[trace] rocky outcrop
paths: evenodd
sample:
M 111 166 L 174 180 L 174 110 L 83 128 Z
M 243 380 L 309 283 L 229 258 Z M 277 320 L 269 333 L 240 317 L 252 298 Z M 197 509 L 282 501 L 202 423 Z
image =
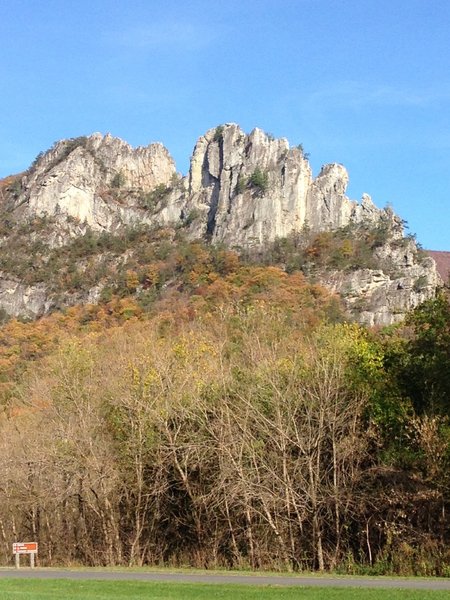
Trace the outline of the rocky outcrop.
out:
M 388 209 L 378 209 L 366 193 L 359 202 L 347 198 L 348 173 L 341 164 L 326 164 L 315 178 L 301 146 L 291 148 L 286 139 L 276 139 L 256 128 L 248 136 L 235 124 L 227 124 L 210 130 L 197 141 L 191 160 L 189 174 L 183 178 L 176 173 L 175 165 L 167 150 L 159 143 L 135 149 L 119 139 L 99 134 L 59 142 L 46 153 L 40 156 L 25 174 L 8 184 L 9 194 L 3 197 L 3 207 L 18 223 L 49 216 L 53 225 L 45 241 L 49 247 L 60 246 L 89 229 L 100 231 L 120 231 L 121 227 L 139 225 L 183 227 L 191 238 L 200 238 L 235 248 L 263 248 L 277 239 L 296 234 L 334 230 L 352 224 L 389 225 L 389 239 L 376 250 L 379 269 L 359 269 L 321 274 L 321 280 L 344 297 L 349 312 L 365 323 L 383 325 L 398 321 L 405 312 L 433 294 L 440 280 L 432 260 L 421 257 L 413 240 L 404 240 L 402 221 Z M 10 314 L 38 315 L 50 309 L 42 286 L 30 288 L 15 280 L 14 273 L 5 273 L 0 280 L 0 305 Z M 2 243 L 8 244 L 7 234 Z
M 273 140 L 258 128 L 249 135 L 245 135 L 237 125 L 227 125 L 222 128 L 208 131 L 197 143 L 191 162 L 189 177 L 189 210 L 195 209 L 203 217 L 198 224 L 196 234 L 208 233 L 213 242 L 223 242 L 230 246 L 247 246 L 267 243 L 278 237 L 284 237 L 293 231 L 300 231 L 307 218 L 306 210 L 308 191 L 312 181 L 311 168 L 299 149 L 290 149 L 286 139 Z
M 328 230 L 346 225 L 350 220 L 377 219 L 382 213 L 365 194 L 360 204 L 346 197 L 348 175 L 342 164 L 325 165 L 317 177 L 313 178 L 309 163 L 300 147 L 290 148 L 286 139 L 274 139 L 258 128 L 247 135 L 236 124 L 228 124 L 209 131 L 198 140 L 193 153 L 189 174 L 183 179 L 178 178 L 174 163 L 167 150 L 160 144 L 134 149 L 123 141 L 108 135 L 95 134 L 89 137 L 62 141 L 40 157 L 22 180 L 21 191 L 15 203 L 23 218 L 46 215 L 59 219 L 61 226 L 66 227 L 68 217 L 95 230 L 109 230 L 136 223 L 183 225 L 189 219 L 191 235 L 195 237 L 207 236 L 213 243 L 222 242 L 230 246 L 245 247 L 261 245 L 302 230 L 306 226 L 313 230 Z
M 401 321 L 406 313 L 434 295 L 436 288 L 443 283 L 436 271 L 434 263 L 431 259 L 427 258 L 419 264 L 414 264 L 399 271 L 398 275 L 391 276 L 380 269 L 363 269 L 347 272 L 336 272 L 325 274 L 321 282 L 341 296 L 349 314 L 358 321 L 369 326 L 385 326 Z
M 208 233 L 213 242 L 222 242 L 231 246 L 244 247 L 262 245 L 281 237 L 286 237 L 294 232 L 300 232 L 305 226 L 313 230 L 324 230 L 333 229 L 346 225 L 351 219 L 360 220 L 366 215 L 374 220 L 382 214 L 365 194 L 361 205 L 345 196 L 349 176 L 342 164 L 325 165 L 314 180 L 309 163 L 300 147 L 290 148 L 286 139 L 274 139 L 258 128 L 247 136 L 236 124 L 229 124 L 209 131 L 197 141 L 191 161 L 187 203 L 187 210 L 195 210 L 199 217 L 195 230 L 196 235 Z
M 95 134 L 91 136 L 62 141 L 56 144 L 50 151 L 39 157 L 29 172 L 22 180 L 22 188 L 16 203 L 24 218 L 47 216 L 57 217 L 62 225 L 66 226 L 68 217 L 95 230 L 107 230 L 124 225 L 150 221 L 150 216 L 140 208 L 139 200 L 158 186 L 169 186 L 172 178 L 176 176 L 175 165 L 167 150 L 160 143 L 134 149 L 128 144 L 109 135 Z
M 178 178 L 174 163 L 167 150 L 160 143 L 134 149 L 122 140 L 99 134 L 60 142 L 39 158 L 21 181 L 21 189 L 15 200 L 15 208 L 24 219 L 43 215 L 57 218 L 62 227 L 67 227 L 67 218 L 96 230 L 109 230 L 136 223 L 183 225 L 188 219 L 192 237 L 207 236 L 213 243 L 222 242 L 230 246 L 245 247 L 262 245 L 301 230 L 306 226 L 312 230 L 326 230 L 345 226 L 350 220 L 377 219 L 383 214 L 365 194 L 361 203 L 349 200 L 346 194 L 348 175 L 342 164 L 325 165 L 317 177 L 313 178 L 309 163 L 300 147 L 290 148 L 286 139 L 275 139 L 257 128 L 247 135 L 234 123 L 210 130 L 198 140 L 192 156 L 189 175 L 183 179 Z
M 27 318 L 34 318 L 47 312 L 51 304 L 48 300 L 48 294 L 46 286 L 42 284 L 35 286 L 25 285 L 18 281 L 2 277 L 0 273 L 0 307 L 8 314 L 14 316 L 21 316 Z
M 436 263 L 422 250 L 418 248 L 413 237 L 406 238 L 402 236 L 402 225 L 397 217 L 391 212 L 391 224 L 386 241 L 374 250 L 373 260 L 381 268 L 375 269 L 364 268 L 360 269 L 323 273 L 322 282 L 341 296 L 350 315 L 358 321 L 371 326 L 381 326 L 388 325 L 401 321 L 406 313 L 434 295 L 435 291 L 443 282 L 436 268 Z

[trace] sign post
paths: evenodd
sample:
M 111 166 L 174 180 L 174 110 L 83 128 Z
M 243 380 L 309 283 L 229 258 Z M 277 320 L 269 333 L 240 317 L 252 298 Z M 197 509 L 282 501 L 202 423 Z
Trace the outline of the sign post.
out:
M 17 569 L 20 568 L 20 554 L 30 554 L 30 567 L 34 569 L 35 563 L 35 558 L 37 554 L 38 548 L 37 542 L 29 542 L 21 543 L 15 542 L 17 543 L 13 543 L 13 553 L 15 556 L 15 565 Z

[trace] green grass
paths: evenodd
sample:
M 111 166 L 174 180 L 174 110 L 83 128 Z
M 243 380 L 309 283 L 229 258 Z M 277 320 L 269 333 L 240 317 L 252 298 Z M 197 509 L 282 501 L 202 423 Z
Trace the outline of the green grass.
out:
M 448 591 L 403 590 L 397 589 L 329 588 L 263 586 L 208 584 L 144 582 L 132 581 L 91 581 L 18 579 L 6 578 L 0 580 L 0 600 L 147 600 L 207 600 L 216 598 L 226 600 L 352 600 L 443 600 L 449 597 Z

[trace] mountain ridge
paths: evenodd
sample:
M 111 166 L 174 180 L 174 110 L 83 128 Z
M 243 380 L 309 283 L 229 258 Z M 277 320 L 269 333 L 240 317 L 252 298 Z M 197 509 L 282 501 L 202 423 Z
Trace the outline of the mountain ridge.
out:
M 387 325 L 401 320 L 403 314 L 431 296 L 442 282 L 433 261 L 423 254 L 412 236 L 404 237 L 403 222 L 390 208 L 378 209 L 366 193 L 359 202 L 347 198 L 348 173 L 343 165 L 336 163 L 325 165 L 315 178 L 302 146 L 290 147 L 286 139 L 276 139 L 257 128 L 247 135 L 235 124 L 229 123 L 209 130 L 197 140 L 191 159 L 189 173 L 183 177 L 177 173 L 175 164 L 167 149 L 159 142 L 135 149 L 120 139 L 98 133 L 58 142 L 48 151 L 39 155 L 26 173 L 0 182 L 3 221 L 7 224 L 2 239 L 3 252 L 18 228 L 37 221 L 44 223 L 42 232 L 30 232 L 30 248 L 39 240 L 51 250 L 68 244 L 91 231 L 119 235 L 124 229 L 137 227 L 182 229 L 189 240 L 201 239 L 212 244 L 222 244 L 227 248 L 262 256 L 277 240 L 297 237 L 305 247 L 314 236 L 324 232 L 343 232 L 341 255 L 351 259 L 347 270 L 328 268 L 324 273 L 315 268 L 315 277 L 342 296 L 351 316 L 369 325 Z M 27 285 L 2 261 L 0 284 L 0 306 L 10 314 L 36 316 L 52 310 L 53 302 L 49 300 L 46 285 Z M 369 238 L 375 263 L 368 265 L 357 256 L 359 246 L 350 236 Z M 94 301 L 105 282 L 99 281 L 80 302 Z

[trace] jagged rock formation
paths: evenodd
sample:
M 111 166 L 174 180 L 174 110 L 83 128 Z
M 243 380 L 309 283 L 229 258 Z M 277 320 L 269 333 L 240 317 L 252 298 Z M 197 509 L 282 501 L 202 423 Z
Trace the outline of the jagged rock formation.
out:
M 16 224 L 44 217 L 51 220 L 52 226 L 48 228 L 46 242 L 51 247 L 64 245 L 72 238 L 90 229 L 98 231 L 120 231 L 120 227 L 144 224 L 159 226 L 184 227 L 192 238 L 202 238 L 236 248 L 263 248 L 275 240 L 308 231 L 329 231 L 354 223 L 389 224 L 390 237 L 376 252 L 381 268 L 322 273 L 321 280 L 342 295 L 350 312 L 364 323 L 385 325 L 401 319 L 404 313 L 431 295 L 441 282 L 432 260 L 421 257 L 413 240 L 404 240 L 401 220 L 388 209 L 378 209 L 366 193 L 359 203 L 346 197 L 348 174 L 341 164 L 325 165 L 315 179 L 301 147 L 290 148 L 286 139 L 274 139 L 258 128 L 247 135 L 234 123 L 210 130 L 198 140 L 194 150 L 188 176 L 181 179 L 167 150 L 160 144 L 134 149 L 119 139 L 98 134 L 59 142 L 50 150 L 37 158 L 28 172 L 2 188 L 2 207 L 5 215 L 13 215 Z M 28 286 L 7 271 L 0 277 L 0 306 L 10 314 L 38 315 L 50 309 L 43 285 Z M 97 288 L 92 290 L 90 300 L 99 295 Z M 4 235 L 2 244 L 8 244 L 8 235 Z M 389 262 L 390 269 L 382 268 Z
M 134 149 L 120 139 L 98 134 L 59 142 L 51 150 L 39 157 L 23 179 L 14 207 L 21 210 L 22 218 L 45 215 L 58 218 L 62 228 L 67 227 L 67 216 L 80 225 L 85 225 L 95 230 L 106 230 L 136 223 L 174 224 L 184 222 L 190 214 L 192 236 L 208 235 L 212 242 L 223 242 L 230 246 L 261 245 L 300 230 L 306 226 L 314 230 L 333 229 L 364 218 L 377 219 L 382 213 L 365 194 L 361 204 L 349 200 L 345 194 L 348 178 L 345 168 L 338 164 L 325 165 L 317 177 L 313 179 L 310 165 L 300 148 L 290 148 L 286 139 L 275 140 L 257 128 L 248 136 L 236 125 L 230 124 L 209 131 L 198 140 L 193 153 L 189 175 L 178 181 L 174 163 L 167 150 L 160 144 Z M 145 197 L 158 189 L 159 194 L 152 207 L 145 203 Z M 255 176 L 258 172 L 262 179 L 258 182 Z
M 22 179 L 20 192 L 16 203 L 21 209 L 23 219 L 35 216 L 56 216 L 64 229 L 67 225 L 67 216 L 76 223 L 85 224 L 93 229 L 106 230 L 126 224 L 132 224 L 146 219 L 139 209 L 136 194 L 145 195 L 160 185 L 167 186 L 176 174 L 175 165 L 167 150 L 159 143 L 143 148 L 134 149 L 128 144 L 110 135 L 103 136 L 98 134 L 59 142 L 50 151 L 38 157 L 31 169 Z M 135 193 L 119 196 L 116 192 L 123 188 Z
M 260 245 L 302 230 L 306 226 L 313 230 L 334 229 L 364 218 L 377 219 L 381 213 L 366 194 L 361 204 L 349 200 L 345 194 L 349 176 L 342 164 L 325 165 L 317 177 L 313 179 L 311 168 L 300 147 L 290 148 L 286 139 L 273 139 L 261 130 L 256 128 L 250 135 L 245 135 L 237 125 L 232 124 L 208 131 L 197 143 L 191 161 L 187 201 L 187 207 L 203 217 L 196 232 L 200 235 L 206 233 L 210 234 L 212 242 L 223 242 L 230 246 Z M 258 186 L 254 173 L 259 173 L 264 178 Z
M 364 269 L 324 274 L 323 283 L 341 295 L 350 314 L 360 322 L 370 325 L 389 325 L 399 321 L 403 318 L 404 314 L 422 302 L 434 295 L 436 288 L 442 284 L 434 262 L 431 258 L 422 254 L 418 255 L 416 244 L 413 240 L 404 240 L 399 245 L 399 240 L 391 239 L 379 249 L 377 258 L 381 265 L 385 265 L 388 258 L 391 269 Z

